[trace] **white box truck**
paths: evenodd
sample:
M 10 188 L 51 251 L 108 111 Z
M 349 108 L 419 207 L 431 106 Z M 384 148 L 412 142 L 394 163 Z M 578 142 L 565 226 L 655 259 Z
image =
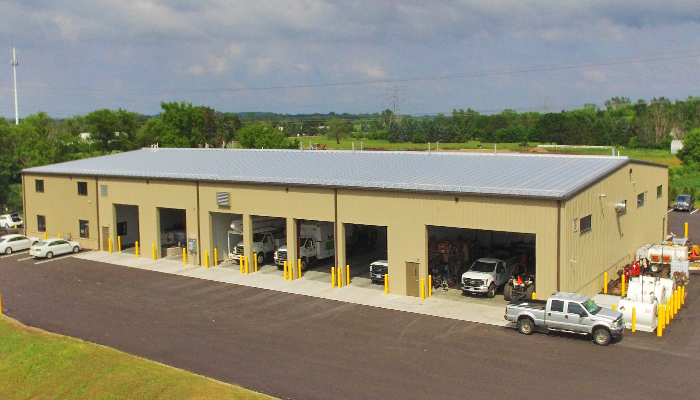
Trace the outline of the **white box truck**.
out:
M 302 223 L 300 229 L 299 238 L 299 258 L 301 261 L 301 267 L 303 271 L 318 261 L 335 256 L 334 228 L 334 224 L 330 222 L 321 222 L 319 223 Z M 279 267 L 283 266 L 284 262 L 288 260 L 287 253 L 287 245 L 279 248 L 274 255 L 275 264 Z
M 257 256 L 258 265 L 262 265 L 266 259 L 270 259 L 278 248 L 286 244 L 286 238 L 284 232 L 286 224 L 285 219 L 273 218 L 261 219 L 253 221 L 253 251 Z M 244 255 L 244 248 L 242 220 L 238 219 L 232 222 L 228 234 L 229 257 L 235 262 L 239 262 L 240 256 Z

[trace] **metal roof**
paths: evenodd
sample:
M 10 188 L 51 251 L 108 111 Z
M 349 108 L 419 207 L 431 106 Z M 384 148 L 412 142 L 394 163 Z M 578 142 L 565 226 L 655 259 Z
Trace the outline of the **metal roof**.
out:
M 140 150 L 26 169 L 24 173 L 165 179 L 336 187 L 432 192 L 539 197 L 557 199 L 567 198 L 632 161 L 627 157 L 603 156 L 536 155 L 516 153 L 499 153 L 359 151 L 270 150 L 145 148 Z

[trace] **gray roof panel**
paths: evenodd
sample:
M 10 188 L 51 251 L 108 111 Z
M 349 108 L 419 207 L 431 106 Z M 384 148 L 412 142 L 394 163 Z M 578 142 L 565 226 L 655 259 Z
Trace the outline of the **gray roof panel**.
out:
M 146 148 L 140 150 L 26 169 L 25 173 L 85 175 L 111 177 L 155 178 L 246 183 L 263 183 L 376 189 L 538 197 L 559 199 L 566 198 L 631 161 L 626 157 L 596 156 L 537 155 L 514 153 L 403 152 L 283 150 L 196 149 Z

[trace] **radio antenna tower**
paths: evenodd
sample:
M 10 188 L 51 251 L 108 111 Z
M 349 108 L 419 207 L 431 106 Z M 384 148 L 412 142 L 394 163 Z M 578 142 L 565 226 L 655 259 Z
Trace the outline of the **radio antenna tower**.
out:
M 17 90 L 16 67 L 18 66 L 18 62 L 16 58 L 16 50 L 14 46 L 12 48 L 13 57 L 11 61 L 11 64 L 13 68 L 14 80 L 14 94 L 15 114 L 15 118 L 16 126 L 19 122 L 18 115 L 18 109 Z

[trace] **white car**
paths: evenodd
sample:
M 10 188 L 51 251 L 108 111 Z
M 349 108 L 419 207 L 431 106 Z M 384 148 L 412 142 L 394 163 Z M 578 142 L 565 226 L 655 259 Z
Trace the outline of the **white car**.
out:
M 19 214 L 15 213 L 14 214 L 10 214 L 0 215 L 0 227 L 9 228 L 17 226 L 18 227 L 23 225 L 23 221 L 19 215 Z
M 15 251 L 19 251 L 29 249 L 33 245 L 39 242 L 39 239 L 34 237 L 29 238 L 23 235 L 15 234 L 11 234 L 0 237 L 0 253 L 10 254 Z
M 57 255 L 69 253 L 77 253 L 82 249 L 78 242 L 69 241 L 64 239 L 47 239 L 49 240 L 44 240 L 32 246 L 29 252 L 31 256 L 50 259 Z

